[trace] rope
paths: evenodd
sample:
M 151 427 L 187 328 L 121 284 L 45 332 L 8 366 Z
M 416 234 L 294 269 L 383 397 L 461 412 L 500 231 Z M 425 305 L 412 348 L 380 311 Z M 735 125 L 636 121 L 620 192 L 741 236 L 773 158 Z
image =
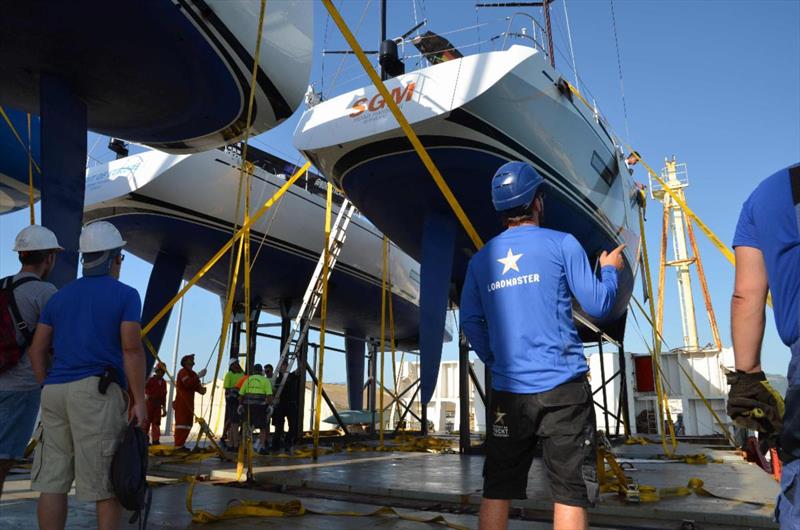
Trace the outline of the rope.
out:
M 567 5 L 567 1 L 563 0 L 562 4 L 563 6 L 567 32 L 568 41 L 573 70 L 575 77 L 575 85 L 579 87 L 578 78 L 578 74 L 571 33 L 571 27 L 568 14 Z
M 623 77 L 621 61 L 621 56 L 617 30 L 616 20 L 614 8 L 614 0 L 609 0 L 611 10 L 613 31 L 616 50 L 616 54 L 620 86 L 621 98 L 623 106 L 623 112 L 626 136 L 626 139 L 630 142 L 630 137 L 627 111 Z
M 337 79 L 342 71 L 347 55 L 343 55 L 331 82 L 330 86 L 330 90 L 333 90 L 335 88 Z M 373 0 L 368 0 L 363 9 L 359 20 L 356 27 L 355 34 L 356 36 L 358 34 L 367 12 Z M 328 14 L 328 19 L 326 19 L 326 25 L 329 18 L 330 18 L 330 14 Z

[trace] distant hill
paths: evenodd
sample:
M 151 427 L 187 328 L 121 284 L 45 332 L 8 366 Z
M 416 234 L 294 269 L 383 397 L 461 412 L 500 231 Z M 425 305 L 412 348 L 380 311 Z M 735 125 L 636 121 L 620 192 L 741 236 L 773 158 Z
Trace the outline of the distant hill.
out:
M 766 374 L 768 381 L 773 387 L 773 388 L 784 397 L 788 388 L 788 381 L 786 376 L 777 374 Z

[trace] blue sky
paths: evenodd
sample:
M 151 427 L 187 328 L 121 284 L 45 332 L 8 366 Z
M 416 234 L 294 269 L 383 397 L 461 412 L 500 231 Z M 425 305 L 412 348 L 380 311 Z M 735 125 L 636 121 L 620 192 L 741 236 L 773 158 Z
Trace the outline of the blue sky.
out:
M 629 140 L 651 166 L 660 169 L 666 156 L 688 163 L 690 186 L 687 190 L 688 203 L 725 242 L 731 241 L 741 203 L 761 179 L 800 159 L 800 1 L 614 1 L 628 124 L 621 99 L 621 85 L 609 1 L 566 1 L 577 69 L 587 90 L 618 133 Z M 441 33 L 454 31 L 446 36 L 466 53 L 492 50 L 486 40 L 504 30 L 514 9 L 475 9 L 472 1 L 389 1 L 388 35 L 399 36 L 426 17 L 429 29 Z M 346 45 L 319 2 L 315 6 L 315 51 L 311 80 L 328 95 L 355 88 L 368 82 L 354 59 L 336 55 L 323 58 L 322 50 L 345 49 Z M 197 352 L 201 367 L 213 348 L 220 323 L 219 300 L 214 296 L 197 288 L 187 295 L 180 353 Z M 710 290 L 724 344 L 730 345 L 729 305 L 734 269 L 698 231 L 700 251 L 707 271 Z M 378 2 L 337 1 L 353 31 L 364 16 L 357 35 L 365 50 L 378 48 Z M 14 235 L 27 223 L 26 211 L 0 217 L 0 274 L 12 274 L 19 264 L 11 251 Z M 302 108 L 287 122 L 254 140 L 254 144 L 293 160 L 299 156 L 292 146 L 291 135 Z M 563 1 L 556 2 L 552 8 L 558 66 L 569 80 L 574 78 L 571 70 Z M 785 373 L 789 350 L 778 340 L 769 310 L 763 364 L 769 372 Z M 667 343 L 674 347 L 682 342 L 674 274 L 667 277 L 665 304 Z M 150 269 L 148 264 L 129 256 L 121 278 L 144 294 Z M 657 259 L 661 212 L 660 204 L 650 201 L 646 234 L 653 259 Z M 326 381 L 336 382 L 345 380 L 343 356 L 332 352 L 325 369 Z M 89 133 L 90 157 L 100 162 L 114 157 L 105 147 L 106 139 Z M 278 345 L 273 341 L 259 342 L 259 362 L 274 362 Z M 626 341 L 629 350 L 642 353 L 646 348 L 630 324 Z M 173 317 L 161 353 L 170 359 L 174 336 Z M 712 341 L 703 313 L 697 312 L 702 343 Z M 445 346 L 445 358 L 458 358 L 454 343 Z M 511 28 L 518 31 L 523 19 L 517 18 Z M 646 182 L 646 173 L 640 169 L 635 176 Z

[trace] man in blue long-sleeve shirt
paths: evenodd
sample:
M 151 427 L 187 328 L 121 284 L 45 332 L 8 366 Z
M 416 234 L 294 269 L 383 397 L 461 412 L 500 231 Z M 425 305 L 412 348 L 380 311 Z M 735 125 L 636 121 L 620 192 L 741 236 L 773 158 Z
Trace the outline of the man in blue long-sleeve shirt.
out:
M 499 168 L 492 181 L 492 201 L 508 229 L 488 242 L 470 261 L 460 303 L 461 327 L 474 350 L 492 372 L 493 392 L 491 407 L 495 418 L 488 433 L 483 496 L 480 515 L 481 530 L 506 528 L 510 499 L 525 498 L 527 477 L 537 439 L 543 442 L 545 464 L 554 499 L 554 528 L 586 528 L 588 521 L 585 508 L 593 504 L 597 497 L 595 423 L 594 406 L 586 376 L 588 365 L 572 317 L 573 295 L 586 313 L 600 319 L 609 313 L 617 296 L 617 271 L 624 267 L 621 254 L 624 245 L 600 256 L 601 281 L 595 276 L 582 247 L 572 235 L 539 227 L 544 213 L 543 178 L 528 164 L 512 161 Z

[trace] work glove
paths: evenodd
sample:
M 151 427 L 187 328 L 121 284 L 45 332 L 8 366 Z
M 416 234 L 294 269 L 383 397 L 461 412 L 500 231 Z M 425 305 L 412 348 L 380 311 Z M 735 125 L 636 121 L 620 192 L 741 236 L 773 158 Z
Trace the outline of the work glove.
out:
M 737 426 L 775 437 L 780 433 L 783 424 L 784 408 L 784 401 L 780 394 L 769 384 L 763 371 L 752 373 L 738 371 L 727 374 L 727 380 L 730 387 L 727 406 L 727 413 Z
M 207 373 L 207 370 L 204 368 L 199 371 L 198 374 L 197 374 L 200 379 L 204 378 Z

